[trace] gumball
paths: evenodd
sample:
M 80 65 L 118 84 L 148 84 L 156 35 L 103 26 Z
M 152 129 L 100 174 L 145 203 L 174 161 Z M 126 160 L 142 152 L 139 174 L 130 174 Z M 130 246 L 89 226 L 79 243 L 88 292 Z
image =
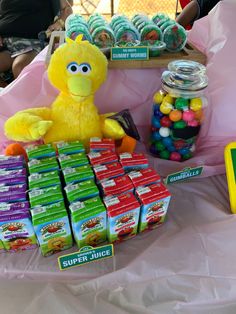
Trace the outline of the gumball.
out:
M 177 150 L 178 150 L 184 147 L 185 145 L 185 141 L 183 140 L 176 140 L 175 142 L 174 140 L 174 145 Z
M 165 149 L 165 148 L 164 144 L 160 141 L 159 141 L 155 143 L 155 147 L 157 151 L 161 151 Z
M 153 99 L 154 103 L 158 104 L 162 104 L 160 103 L 162 102 L 165 95 L 166 94 L 162 91 L 158 91 L 160 92 L 156 92 L 154 95 Z
M 170 145 L 166 147 L 169 152 L 175 152 L 176 150 L 176 148 L 172 145 Z
M 161 140 L 161 134 L 160 136 L 159 131 L 156 131 L 152 133 L 151 137 L 153 141 L 157 141 Z
M 170 134 L 170 129 L 166 127 L 161 127 L 159 130 L 159 134 L 163 137 L 168 137 Z
M 174 98 L 172 97 L 168 94 L 163 98 L 163 102 L 166 102 L 170 104 L 174 104 Z
M 188 110 L 184 111 L 182 115 L 182 119 L 186 122 L 192 121 L 195 117 L 195 115 L 193 111 L 191 110 Z
M 174 122 L 176 122 L 182 119 L 182 112 L 179 110 L 172 110 L 169 114 L 169 119 Z
M 167 147 L 173 144 L 173 142 L 171 138 L 169 137 L 165 137 L 162 139 L 162 143 Z
M 187 125 L 185 121 L 181 120 L 180 121 L 174 122 L 174 129 L 182 129 L 186 127 Z
M 197 111 L 202 109 L 202 99 L 200 98 L 194 98 L 190 100 L 190 109 L 194 111 Z
M 157 117 L 153 116 L 152 118 L 152 122 L 151 122 L 153 127 L 158 128 L 160 128 L 161 124 L 160 125 L 160 121 Z
M 170 160 L 175 161 L 181 161 L 181 155 L 177 152 L 172 152 L 170 155 Z
M 189 154 L 190 150 L 187 148 L 183 148 L 178 151 L 181 155 L 184 155 Z
M 169 114 L 173 108 L 174 107 L 170 104 L 166 102 L 162 102 L 161 106 L 160 104 L 160 109 L 161 113 L 165 114 Z
M 189 153 L 182 156 L 183 159 L 186 160 L 191 158 L 192 157 L 192 153 L 190 151 Z
M 195 120 L 189 121 L 188 120 L 187 125 L 192 127 L 196 127 L 200 124 L 199 123 L 198 121 L 194 119 Z
M 199 111 L 195 111 L 195 119 L 201 121 L 203 117 L 203 110 L 197 110 Z
M 170 119 L 166 116 L 165 116 L 161 118 L 160 122 L 161 126 L 166 127 L 171 127 L 172 123 Z
M 175 102 L 175 107 L 176 109 L 184 111 L 182 110 L 187 109 L 188 109 L 188 100 L 180 97 L 181 98 L 177 98 Z
M 164 150 L 160 152 L 160 158 L 165 159 L 169 159 L 170 155 L 170 152 L 166 150 Z

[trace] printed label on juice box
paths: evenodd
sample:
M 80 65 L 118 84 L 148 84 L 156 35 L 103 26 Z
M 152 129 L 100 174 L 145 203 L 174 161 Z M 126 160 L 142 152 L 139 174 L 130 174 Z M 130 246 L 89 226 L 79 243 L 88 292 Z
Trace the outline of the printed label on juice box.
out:
M 148 168 L 148 160 L 146 156 L 142 153 L 131 153 L 133 154 L 127 153 L 123 153 L 119 155 L 119 157 L 121 164 L 126 171 L 137 170 L 144 169 Z
M 114 140 L 106 138 L 103 139 L 95 137 L 90 139 L 90 152 L 97 152 L 106 150 L 115 151 L 115 144 Z
M 165 186 L 161 183 L 157 183 L 149 186 L 150 187 L 137 187 L 136 192 L 141 204 L 141 209 L 139 225 L 139 232 L 142 232 L 146 230 L 151 230 L 159 226 L 164 222 L 165 218 L 168 208 L 171 196 L 169 192 Z
M 58 171 L 51 171 L 53 172 L 39 173 L 35 173 L 31 174 L 28 178 L 29 184 L 29 189 L 40 188 L 44 188 L 57 185 L 61 183 L 60 180 L 59 176 Z
M 6 212 L 11 211 L 21 210 L 22 211 L 28 211 L 29 209 L 29 202 L 27 201 L 23 202 L 21 202 L 11 203 L 1 202 L 0 205 L 0 212 L 2 212 L 2 213 L 6 211 Z
M 40 173 L 54 171 L 59 170 L 59 166 L 56 158 L 54 157 L 50 157 L 52 158 L 37 159 L 33 159 L 28 162 L 28 166 L 30 174 L 35 173 Z
M 34 189 L 29 192 L 29 196 L 31 207 L 34 207 L 38 205 L 46 205 L 61 201 L 63 201 L 64 200 L 60 185 L 58 185 L 56 186 L 40 189 Z
M 21 184 L 26 183 L 26 169 L 22 168 L 24 169 L 10 170 L 0 170 L 0 184 L 12 185 L 17 184 Z
M 94 174 L 92 169 L 90 165 L 85 165 L 75 168 L 65 168 L 63 171 L 63 173 L 66 184 L 74 183 L 78 183 L 86 180 L 93 179 L 94 179 Z
M 85 207 L 81 210 L 74 213 L 71 218 L 72 222 L 72 228 L 75 240 L 79 248 L 89 245 L 95 246 L 102 242 L 106 241 L 107 229 L 107 219 L 106 210 L 101 201 L 99 206 L 89 209 Z
M 56 154 L 55 150 L 51 144 L 45 144 L 41 145 L 30 145 L 26 147 L 26 152 L 29 160 L 34 159 L 39 159 L 43 158 L 56 156 Z
M 73 243 L 69 222 L 66 210 L 63 210 L 57 213 L 46 210 L 43 216 L 41 212 L 37 218 L 37 214 L 32 217 L 34 229 L 38 239 L 40 245 L 41 251 L 43 256 L 48 256 L 61 251 L 67 249 L 71 247 Z
M 75 184 L 70 184 L 65 187 L 67 198 L 70 203 L 78 201 L 83 201 L 85 200 L 99 195 L 99 191 L 97 186 L 96 185 L 93 180 L 88 180 Z
M 58 161 L 60 162 L 61 168 L 65 169 L 66 168 L 70 168 L 79 167 L 85 165 L 89 163 L 87 156 L 86 156 L 84 152 L 75 154 L 67 155 L 59 155 Z
M 93 166 L 95 165 L 99 165 L 111 163 L 116 162 L 118 161 L 118 157 L 116 153 L 112 151 L 108 150 L 103 150 L 105 151 L 96 152 L 92 152 L 88 154 L 88 159 L 89 157 L 90 162 Z
M 11 252 L 33 249 L 37 247 L 37 242 L 33 228 L 29 217 L 29 213 L 16 212 L 18 213 L 14 213 L 7 215 L 1 216 L 0 221 L 0 239 L 3 243 L 4 247 L 7 251 L 13 251 Z
M 56 145 L 59 155 L 63 154 L 67 155 L 74 154 L 78 153 L 85 152 L 85 149 L 82 143 L 78 141 L 73 141 L 75 142 L 60 142 L 56 143 Z
M 22 156 L 1 156 L 0 154 L 0 169 L 9 169 L 7 170 L 14 169 L 23 168 L 24 164 L 24 157 Z
M 115 162 L 115 163 L 106 164 L 106 165 L 95 166 L 93 170 L 94 170 L 97 181 L 102 181 L 102 180 L 114 178 L 125 174 L 124 170 L 119 162 Z
M 112 179 L 101 182 L 101 187 L 104 195 L 118 195 L 123 193 L 132 192 L 133 192 L 134 187 L 131 180 L 128 175 L 125 175 Z
M 146 169 L 142 169 L 138 171 L 132 171 L 128 174 L 133 183 L 134 187 L 144 186 L 159 182 L 161 181 L 161 179 L 160 177 L 154 169 L 148 168 Z
M 0 241 L 0 253 L 4 252 L 5 250 L 4 246 L 1 240 Z

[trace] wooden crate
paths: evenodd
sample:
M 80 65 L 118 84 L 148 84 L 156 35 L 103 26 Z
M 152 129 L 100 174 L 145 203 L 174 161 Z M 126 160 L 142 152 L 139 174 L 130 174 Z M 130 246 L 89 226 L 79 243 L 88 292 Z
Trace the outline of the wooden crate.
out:
M 187 43 L 185 47 L 179 52 L 173 53 L 166 51 L 160 56 L 151 58 L 148 60 L 142 60 L 144 61 L 138 60 L 109 60 L 108 65 L 109 68 L 120 69 L 149 68 L 154 68 L 167 67 L 168 63 L 174 60 L 178 60 L 182 59 L 195 61 L 205 65 L 206 63 L 206 56 L 197 49 L 193 44 Z M 52 33 L 50 40 L 46 57 L 45 62 L 47 67 L 48 63 L 49 64 L 51 56 L 55 50 L 57 46 L 62 44 L 65 40 L 65 36 L 64 32 L 58 31 Z

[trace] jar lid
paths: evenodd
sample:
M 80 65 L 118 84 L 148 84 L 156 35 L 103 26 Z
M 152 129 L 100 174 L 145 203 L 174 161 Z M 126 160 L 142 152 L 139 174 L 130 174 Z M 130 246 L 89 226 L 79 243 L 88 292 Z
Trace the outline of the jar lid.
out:
M 168 86 L 168 87 L 177 89 L 185 91 L 198 91 L 202 90 L 206 88 L 208 84 L 208 80 L 206 74 L 206 70 L 205 66 L 197 62 L 185 60 L 178 60 L 172 62 L 168 64 L 168 71 L 164 71 L 162 75 L 162 80 L 163 84 Z

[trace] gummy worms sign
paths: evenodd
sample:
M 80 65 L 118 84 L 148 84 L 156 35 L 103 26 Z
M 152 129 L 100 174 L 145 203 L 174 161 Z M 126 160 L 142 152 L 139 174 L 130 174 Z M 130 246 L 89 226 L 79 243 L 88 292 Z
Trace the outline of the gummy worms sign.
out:
M 186 168 L 179 172 L 174 173 L 167 176 L 165 180 L 165 183 L 168 184 L 177 182 L 186 180 L 187 179 L 201 175 L 203 170 L 203 167 L 198 167 L 194 168 Z
M 114 249 L 113 244 L 108 244 L 110 245 L 101 246 L 96 248 L 90 247 L 92 246 L 87 246 L 80 249 L 79 252 L 69 254 L 61 256 L 58 259 L 58 263 L 61 271 L 72 267 L 79 266 L 95 261 L 112 257 L 114 256 Z
M 119 47 L 115 47 L 111 49 L 111 60 L 148 60 L 149 58 L 149 52 L 148 47 L 127 47 L 123 48 Z

